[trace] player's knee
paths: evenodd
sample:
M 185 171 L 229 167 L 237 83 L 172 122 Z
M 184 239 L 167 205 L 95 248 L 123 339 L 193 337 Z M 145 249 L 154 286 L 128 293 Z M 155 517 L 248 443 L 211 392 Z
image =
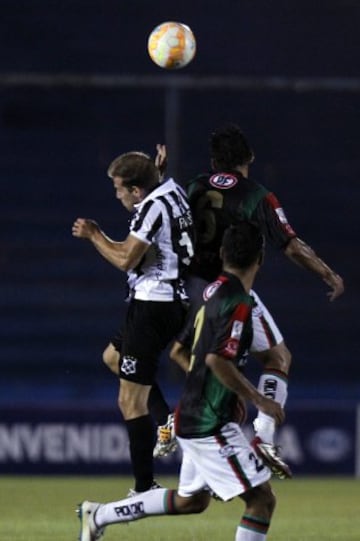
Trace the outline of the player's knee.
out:
M 263 509 L 265 514 L 270 518 L 274 511 L 276 504 L 276 497 L 269 483 L 265 483 L 259 487 L 259 491 L 258 495 L 260 504 Z
M 118 405 L 121 412 L 126 420 L 132 419 L 149 414 L 148 405 L 148 399 L 151 386 L 145 386 L 131 382 L 128 382 L 124 380 L 121 380 L 118 398 Z
M 263 364 L 266 369 L 276 369 L 288 374 L 291 366 L 292 356 L 290 351 L 284 343 L 283 343 L 259 354 L 259 358 Z
M 200 493 L 193 495 L 189 497 L 182 497 L 178 495 L 176 497 L 176 508 L 180 514 L 195 514 L 202 513 L 208 506 L 210 501 L 210 497 L 209 493 L 204 491 Z
M 284 345 L 283 362 L 282 360 L 283 367 L 283 371 L 287 373 L 289 372 L 292 360 L 292 355 L 290 351 L 287 347 L 288 346 Z
M 270 520 L 276 505 L 276 499 L 275 495 L 272 490 L 271 486 L 269 482 L 266 482 L 242 494 L 241 497 L 246 503 L 246 513 L 252 514 L 256 516 L 260 516 L 267 520 Z
M 116 350 L 112 344 L 109 344 L 105 349 L 103 352 L 102 359 L 105 364 L 111 371 L 117 375 L 119 375 L 119 365 L 120 355 L 118 351 Z
M 125 419 L 128 419 L 134 417 L 135 408 L 134 405 L 134 401 L 125 393 L 121 391 L 121 388 L 118 395 L 118 406 L 123 415 Z

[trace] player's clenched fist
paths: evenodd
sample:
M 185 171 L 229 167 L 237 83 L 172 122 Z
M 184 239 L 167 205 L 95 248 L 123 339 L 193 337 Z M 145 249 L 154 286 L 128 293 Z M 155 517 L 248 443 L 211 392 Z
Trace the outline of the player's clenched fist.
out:
M 100 229 L 98 225 L 95 221 L 89 219 L 81 218 L 77 218 L 72 227 L 72 235 L 76 237 L 81 238 L 91 239 Z

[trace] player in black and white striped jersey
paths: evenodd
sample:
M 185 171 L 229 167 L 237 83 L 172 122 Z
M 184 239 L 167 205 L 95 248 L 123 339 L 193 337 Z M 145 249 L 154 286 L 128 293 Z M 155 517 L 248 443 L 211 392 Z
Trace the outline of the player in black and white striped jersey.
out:
M 121 242 L 110 239 L 93 220 L 79 218 L 74 222 L 72 231 L 75 237 L 88 239 L 103 257 L 119 269 L 128 273 L 129 303 L 123 333 L 114 338 L 104 351 L 104 361 L 120 378 L 119 403 L 129 434 L 131 459 L 135 481 L 135 492 L 142 492 L 156 485 L 153 476 L 153 447 L 155 438 L 153 421 L 148 409 L 148 400 L 155 380 L 160 354 L 179 331 L 184 323 L 186 294 L 182 283 L 193 256 L 193 226 L 190 208 L 184 190 L 171 178 L 162 183 L 159 169 L 149 156 L 141 152 L 129 152 L 118 157 L 109 165 L 108 174 L 113 182 L 117 197 L 129 212 L 134 212 L 128 236 Z

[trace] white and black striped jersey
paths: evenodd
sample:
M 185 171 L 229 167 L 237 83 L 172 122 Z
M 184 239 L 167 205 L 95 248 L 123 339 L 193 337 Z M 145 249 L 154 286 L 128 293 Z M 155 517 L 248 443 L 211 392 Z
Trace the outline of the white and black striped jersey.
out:
M 139 300 L 162 301 L 170 301 L 180 297 L 185 298 L 182 278 L 193 257 L 193 220 L 185 192 L 174 180 L 170 178 L 148 194 L 144 200 L 135 206 L 136 212 L 130 224 L 130 234 L 150 245 L 140 264 L 128 273 L 128 284 L 131 296 Z

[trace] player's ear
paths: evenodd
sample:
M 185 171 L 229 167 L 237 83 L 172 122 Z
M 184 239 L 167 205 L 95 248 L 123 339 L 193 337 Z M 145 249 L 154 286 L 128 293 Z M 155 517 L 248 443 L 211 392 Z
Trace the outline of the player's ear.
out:
M 264 261 L 265 253 L 264 249 L 262 249 L 259 255 L 258 262 L 259 266 L 261 266 L 262 265 Z
M 142 195 L 143 190 L 139 187 L 135 185 L 133 186 L 132 187 L 132 193 L 137 199 L 138 197 L 139 201 Z

